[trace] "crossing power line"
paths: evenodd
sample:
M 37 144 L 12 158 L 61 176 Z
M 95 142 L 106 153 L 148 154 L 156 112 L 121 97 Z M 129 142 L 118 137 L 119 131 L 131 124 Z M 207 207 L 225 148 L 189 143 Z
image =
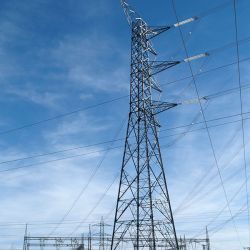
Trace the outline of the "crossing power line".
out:
M 219 165 L 215 151 L 210 132 L 206 120 L 205 115 L 200 99 L 198 88 L 191 64 L 188 60 L 189 71 L 190 70 L 194 85 L 198 100 L 199 100 L 199 104 L 202 115 L 206 129 L 209 141 L 213 155 L 214 160 L 218 171 L 218 175 L 220 179 L 222 188 L 224 193 L 225 198 L 227 203 L 228 209 L 230 213 L 234 227 L 238 240 L 241 246 L 242 246 L 242 244 L 237 227 L 234 218 L 233 220 L 232 210 L 231 210 L 227 194 L 226 189 L 224 183 Z M 187 59 L 189 56 L 189 55 L 183 36 L 182 30 L 180 26 L 178 27 L 183 46 Z M 174 0 L 171 0 L 171 1 L 176 19 L 176 20 L 178 24 L 179 20 L 176 9 Z

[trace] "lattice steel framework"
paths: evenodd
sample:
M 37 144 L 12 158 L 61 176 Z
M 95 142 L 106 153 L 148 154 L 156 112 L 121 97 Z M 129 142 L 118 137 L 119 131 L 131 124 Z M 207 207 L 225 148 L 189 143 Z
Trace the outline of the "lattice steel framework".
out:
M 171 28 L 170 26 L 158 27 L 151 27 L 133 11 L 130 8 L 123 0 L 122 2 L 123 6 L 132 30 L 131 54 L 130 95 L 130 108 L 121 173 L 113 231 L 111 249 L 118 249 L 122 247 L 122 243 L 124 238 L 128 237 L 132 239 L 131 246 L 125 248 L 138 249 L 158 249 L 157 245 L 158 239 L 165 239 L 166 245 L 166 249 L 179 249 L 167 186 L 158 137 L 158 131 L 159 123 L 157 119 L 157 114 L 178 105 L 172 103 L 162 102 L 153 100 L 154 92 L 162 92 L 155 80 L 153 76 L 181 62 L 177 61 L 158 61 L 154 60 L 156 53 L 152 46 L 151 39 L 163 32 Z

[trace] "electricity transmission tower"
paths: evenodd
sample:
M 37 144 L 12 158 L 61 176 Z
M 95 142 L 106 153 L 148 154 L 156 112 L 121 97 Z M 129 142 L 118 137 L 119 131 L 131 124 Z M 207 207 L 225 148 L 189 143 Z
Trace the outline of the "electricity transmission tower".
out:
M 158 137 L 158 130 L 159 124 L 157 118 L 157 114 L 176 106 L 177 104 L 158 101 L 153 100 L 154 94 L 161 91 L 159 85 L 155 82 L 154 76 L 163 71 L 180 63 L 182 61 L 157 61 L 153 59 L 157 55 L 150 40 L 173 27 L 176 27 L 194 20 L 194 17 L 171 26 L 150 27 L 124 0 L 121 3 L 132 31 L 131 48 L 130 98 L 130 109 L 125 144 L 116 209 L 113 230 L 111 250 L 121 248 L 126 237 L 131 238 L 131 245 L 125 247 L 129 249 L 158 249 L 157 243 L 164 238 L 165 244 L 165 249 L 179 249 L 167 186 Z

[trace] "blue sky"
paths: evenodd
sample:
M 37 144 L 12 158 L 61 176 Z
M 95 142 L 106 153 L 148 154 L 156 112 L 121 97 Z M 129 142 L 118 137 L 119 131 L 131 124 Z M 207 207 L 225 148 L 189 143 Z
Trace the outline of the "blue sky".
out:
M 34 126 L 14 131 L 9 130 L 112 99 L 127 95 L 129 87 L 130 43 L 130 31 L 118 0 L 34 1 L 2 0 L 0 4 L 0 90 L 0 141 L 1 151 L 0 162 L 52 152 L 70 149 L 124 137 L 128 110 L 128 100 L 125 96 L 119 100 Z M 233 216 L 240 211 L 233 221 L 226 222 L 231 217 L 227 208 L 218 215 L 225 206 L 226 202 L 206 130 L 202 129 L 182 135 L 176 135 L 191 130 L 202 128 L 202 124 L 186 128 L 167 130 L 174 127 L 202 121 L 198 103 L 190 105 L 182 105 L 165 113 L 160 116 L 161 127 L 160 140 L 163 147 L 162 151 L 178 235 L 195 236 L 204 237 L 205 228 L 207 224 L 214 249 L 240 249 L 248 244 L 249 228 L 247 222 L 246 197 L 241 125 L 241 121 L 214 127 L 209 129 Z M 0 164 L 0 170 L 32 165 L 28 167 L 6 172 L 0 172 L 1 201 L 0 212 L 0 249 L 21 248 L 25 222 L 29 224 L 30 235 L 48 235 L 69 209 L 81 190 L 86 186 L 84 193 L 64 221 L 54 233 L 58 235 L 69 235 L 72 231 L 76 234 L 86 231 L 89 223 L 99 221 L 102 215 L 111 224 L 117 191 L 117 180 L 110 186 L 120 169 L 123 141 L 118 139 L 114 144 L 106 143 L 35 158 Z M 209 51 L 209 57 L 192 62 L 193 71 L 200 74 L 195 78 L 200 97 L 238 87 L 233 6 L 233 1 L 217 0 L 187 1 L 175 0 L 178 16 L 180 20 L 195 16 L 202 16 L 197 21 L 181 27 L 190 56 Z M 167 84 L 190 75 L 188 65 L 183 63 L 157 76 L 157 80 L 163 85 L 162 101 L 180 101 L 198 98 L 191 78 Z M 250 43 L 244 39 L 249 38 L 250 4 L 249 0 L 239 0 L 237 5 L 239 40 L 245 40 L 239 43 L 241 78 L 242 85 L 248 85 L 250 81 L 249 67 Z M 176 21 L 170 1 L 132 0 L 130 2 L 148 23 L 154 25 L 174 24 Z M 239 91 L 237 90 L 202 103 L 207 120 L 241 113 Z M 186 58 L 178 30 L 173 28 L 153 41 L 155 47 L 159 53 L 159 60 L 178 60 Z M 245 120 L 246 162 L 249 167 L 249 131 L 250 127 L 249 120 Z M 249 112 L 249 87 L 242 90 L 243 112 Z M 239 115 L 229 118 L 209 122 L 208 126 L 242 119 Z M 37 164 L 75 155 L 83 155 L 78 157 L 42 164 Z M 226 64 L 233 64 L 207 73 L 204 72 Z M 100 166 L 96 174 L 87 185 L 94 169 Z M 228 3 L 225 7 L 211 11 L 215 7 L 224 3 Z M 110 147 L 118 147 L 109 151 L 104 151 Z M 99 201 L 108 188 L 107 194 Z M 248 118 L 250 114 L 245 114 L 243 118 Z M 226 44 L 232 44 L 222 49 Z M 74 230 L 82 222 L 78 229 Z

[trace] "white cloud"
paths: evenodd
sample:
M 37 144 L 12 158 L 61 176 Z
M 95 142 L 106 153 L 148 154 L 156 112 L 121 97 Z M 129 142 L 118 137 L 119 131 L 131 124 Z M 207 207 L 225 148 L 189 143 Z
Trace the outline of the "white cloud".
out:
M 7 93 L 9 100 L 13 99 L 14 97 L 16 102 L 17 98 L 26 101 L 31 102 L 36 104 L 41 105 L 47 108 L 51 108 L 58 109 L 59 107 L 59 102 L 63 99 L 65 98 L 65 94 L 60 93 L 56 93 L 42 90 L 37 87 L 36 88 L 34 87 L 39 85 L 29 84 L 24 84 L 21 86 L 11 85 L 5 86 L 4 91 L 6 95 Z
M 116 92 L 123 90 L 127 90 L 128 86 L 127 67 L 126 61 L 124 60 L 125 54 L 112 39 L 105 37 L 99 38 L 104 35 L 94 32 L 85 37 L 81 36 L 72 38 L 73 37 L 65 37 L 60 43 L 58 47 L 51 52 L 52 58 L 56 64 L 58 64 L 68 72 L 66 76 L 69 82 L 71 82 L 73 86 L 83 90 L 87 88 L 89 92 L 93 90 Z M 107 64 L 108 59 L 111 61 Z M 121 62 L 125 62 L 122 65 Z

